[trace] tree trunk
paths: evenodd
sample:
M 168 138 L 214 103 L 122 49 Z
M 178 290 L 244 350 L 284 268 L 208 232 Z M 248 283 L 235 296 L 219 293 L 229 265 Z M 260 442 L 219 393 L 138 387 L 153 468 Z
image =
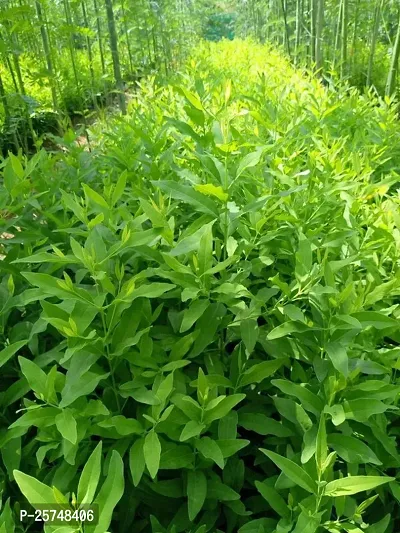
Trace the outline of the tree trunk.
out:
M 7 65 L 13 84 L 16 94 L 19 91 L 18 86 L 13 68 L 8 54 L 5 54 L 4 61 Z M 2 38 L 1 41 L 2 45 L 4 42 L 4 41 Z
M 96 19 L 97 31 L 97 38 L 99 46 L 99 51 L 101 62 L 102 70 L 102 74 L 104 75 L 106 73 L 105 64 L 104 54 L 103 49 L 103 45 L 102 32 L 99 11 L 97 1 L 98 0 L 93 0 L 94 7 Z
M 360 0 L 356 0 L 355 10 L 354 25 L 353 37 L 352 52 L 351 71 L 353 72 L 354 71 L 354 67 L 355 59 L 357 56 L 357 44 L 358 26 L 360 7 Z M 379 28 L 379 23 L 378 26 Z
M 399 19 L 397 31 L 396 38 L 392 54 L 390 68 L 387 80 L 386 89 L 386 95 L 390 97 L 394 94 L 396 87 L 396 82 L 400 52 L 400 19 Z
M 291 57 L 290 40 L 289 29 L 287 19 L 287 7 L 285 3 L 285 0 L 281 0 L 281 5 L 283 14 L 284 22 L 284 40 L 289 58 Z
M 322 75 L 323 66 L 322 43 L 322 36 L 324 21 L 324 0 L 318 0 L 318 5 L 316 25 L 316 34 L 315 55 L 316 69 L 319 75 Z
M 333 68 L 335 68 L 336 63 L 339 50 L 339 46 L 341 49 L 341 29 L 342 25 L 343 7 L 343 1 L 345 0 L 340 0 L 338 15 L 336 30 L 335 41 L 334 49 Z
M 130 39 L 128 31 L 128 27 L 126 17 L 126 13 L 123 0 L 121 0 L 121 7 L 123 19 L 124 32 L 125 34 L 129 61 L 130 69 L 131 73 L 133 73 L 134 67 L 133 62 L 133 58 L 130 43 Z
M 110 45 L 112 56 L 114 75 L 115 80 L 117 89 L 119 92 L 119 102 L 121 111 L 123 115 L 126 115 L 126 104 L 123 83 L 121 74 L 119 54 L 118 47 L 118 40 L 115 25 L 115 21 L 112 0 L 105 0 L 109 33 Z
M 372 73 L 373 66 L 376 46 L 378 34 L 381 9 L 382 4 L 382 0 L 377 0 L 374 11 L 373 25 L 372 32 L 371 44 L 369 58 L 366 84 L 369 86 L 371 85 Z
M 302 11 L 301 0 L 297 0 L 296 3 L 296 26 L 295 55 L 295 60 L 296 64 L 298 64 L 298 60 L 299 50 L 301 40 L 302 18 Z
M 10 121 L 11 116 L 8 104 L 7 96 L 5 92 L 3 81 L 0 74 L 0 101 L 2 102 L 4 111 L 4 122 L 5 130 L 7 131 L 9 127 Z M 13 131 L 12 135 L 15 148 L 19 151 L 20 145 L 18 139 L 16 135 L 15 131 Z M 8 154 L 3 153 L 3 156 L 6 156 Z
M 347 74 L 347 63 L 348 29 L 348 17 L 349 5 L 348 0 L 343 0 L 342 26 L 341 39 L 341 78 L 344 78 Z
M 95 110 L 97 107 L 97 102 L 95 94 L 95 78 L 93 66 L 93 59 L 91 39 L 87 34 L 86 41 L 88 56 L 91 81 L 91 94 L 93 103 Z M 82 0 L 81 3 L 83 19 L 85 27 L 89 30 L 89 25 L 88 20 L 85 3 L 85 0 Z
M 72 32 L 69 36 L 68 41 L 69 50 L 71 59 L 71 63 L 77 90 L 80 100 L 82 100 L 81 96 L 80 84 L 77 71 L 75 59 L 75 53 L 74 48 L 73 37 Z M 72 21 L 70 13 L 68 0 L 64 0 L 64 8 L 66 20 L 67 24 L 72 28 Z M 80 102 L 81 108 L 79 111 L 82 111 L 83 103 L 82 101 Z
M 56 93 L 54 85 L 54 73 L 49 43 L 47 32 L 43 19 L 42 12 L 42 8 L 40 2 L 40 0 L 36 0 L 35 4 L 36 6 L 36 10 L 40 27 L 43 48 L 46 60 L 48 73 L 50 78 L 53 107 L 54 111 L 58 110 L 57 109 L 57 100 Z
M 0 73 L 0 99 L 2 103 L 4 111 L 5 121 L 6 124 L 8 124 L 10 119 L 10 111 L 8 105 L 7 97 L 5 91 L 3 81 Z
M 311 63 L 314 64 L 316 59 L 316 30 L 317 8 L 317 0 L 311 0 L 311 32 L 310 30 L 311 36 Z

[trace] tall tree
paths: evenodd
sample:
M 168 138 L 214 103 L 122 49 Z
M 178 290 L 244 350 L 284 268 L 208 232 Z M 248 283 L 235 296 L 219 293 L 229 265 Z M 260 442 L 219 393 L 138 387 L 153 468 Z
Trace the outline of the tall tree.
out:
M 323 63 L 322 37 L 324 22 L 324 0 L 318 0 L 317 8 L 316 31 L 315 55 L 316 69 L 319 75 L 322 75 Z
M 285 0 L 281 0 L 281 5 L 283 14 L 284 24 L 284 40 L 287 52 L 289 57 L 291 56 L 290 39 L 288 22 L 287 15 L 287 3 Z
M 106 73 L 105 62 L 104 54 L 103 49 L 103 41 L 101 23 L 99 10 L 97 2 L 97 0 L 93 0 L 94 7 L 96 19 L 97 33 L 97 39 L 99 46 L 99 51 L 102 69 L 102 74 L 104 75 Z
M 349 0 L 343 0 L 342 11 L 342 17 L 341 40 L 341 63 L 340 67 L 341 77 L 344 78 L 347 74 L 347 61 L 348 39 L 348 35 L 349 13 Z
M 299 57 L 299 50 L 301 41 L 302 31 L 302 22 L 303 24 L 302 17 L 302 8 L 303 8 L 302 4 L 302 0 L 296 0 L 296 26 L 295 31 L 296 35 L 295 44 L 295 59 L 296 63 L 298 63 Z
M 311 8 L 310 24 L 311 24 L 310 32 L 311 38 L 311 43 L 310 58 L 312 63 L 315 63 L 316 57 L 316 52 L 315 48 L 316 42 L 316 32 L 317 10 L 317 1 L 319 0 L 310 0 L 311 4 L 310 8 Z
M 396 80 L 397 76 L 399 59 L 400 55 L 400 16 L 399 18 L 395 43 L 393 49 L 391 59 L 390 68 L 387 80 L 386 87 L 386 95 L 391 96 L 394 94 L 396 86 Z
M 120 59 L 118 47 L 118 39 L 116 30 L 114 13 L 112 0 L 105 0 L 105 4 L 106 8 L 109 33 L 110 46 L 111 50 L 113 64 L 114 76 L 117 90 L 118 90 L 120 108 L 123 115 L 127 114 L 126 113 L 126 102 L 125 98 L 123 81 L 121 76 Z
M 86 46 L 88 54 L 89 66 L 90 75 L 91 83 L 91 93 L 93 104 L 96 109 L 97 106 L 97 102 L 95 94 L 95 77 L 93 65 L 93 59 L 92 44 L 90 35 L 87 32 L 86 39 Z M 83 17 L 84 24 L 86 29 L 90 31 L 85 0 L 81 0 L 82 13 Z
M 372 72 L 373 68 L 375 52 L 378 35 L 380 17 L 381 13 L 382 0 L 376 0 L 374 12 L 372 31 L 369 58 L 367 76 L 367 86 L 371 85 Z
M 51 90 L 53 106 L 54 111 L 58 110 L 57 109 L 57 97 L 55 88 L 54 83 L 54 72 L 50 47 L 48 36 L 47 29 L 44 22 L 42 12 L 42 8 L 40 0 L 36 0 L 35 3 L 37 15 L 39 23 L 42 41 L 47 67 Z

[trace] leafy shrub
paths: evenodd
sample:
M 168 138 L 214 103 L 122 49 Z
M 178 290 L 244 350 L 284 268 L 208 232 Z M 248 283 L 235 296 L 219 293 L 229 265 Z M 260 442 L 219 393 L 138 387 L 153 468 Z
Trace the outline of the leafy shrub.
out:
M 64 150 L 52 155 L 41 151 L 30 160 L 10 155 L 2 169 L 1 331 L 4 348 L 0 351 L 2 432 L 0 438 L 3 509 L 0 515 L 0 531 L 23 531 L 16 517 L 21 493 L 32 503 L 64 501 L 100 503 L 100 525 L 81 528 L 86 532 L 236 532 L 245 533 L 395 532 L 398 518 L 398 380 L 399 198 L 386 192 L 397 180 L 399 133 L 395 108 L 366 95 L 333 93 L 295 71 L 274 51 L 254 44 L 225 42 L 197 49 L 184 72 L 163 88 L 150 79 L 142 82 L 127 117 L 92 126 L 92 151 L 76 145 L 72 131 L 63 136 Z M 76 531 L 68 526 L 61 533 Z

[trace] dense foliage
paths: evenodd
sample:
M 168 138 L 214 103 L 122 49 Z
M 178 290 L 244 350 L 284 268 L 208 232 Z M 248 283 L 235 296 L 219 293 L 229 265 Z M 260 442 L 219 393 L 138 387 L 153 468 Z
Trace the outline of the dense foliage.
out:
M 133 2 L 118 0 L 3 0 L 0 6 L 0 150 L 5 156 L 9 150 L 31 153 L 42 146 L 42 135 L 46 133 L 64 133 L 71 123 L 86 126 L 103 108 L 118 105 L 126 113 L 126 96 L 136 90 L 136 82 L 145 75 L 154 74 L 166 80 L 184 63 L 190 50 L 196 46 L 200 38 L 216 41 L 226 38 L 251 38 L 260 43 L 269 42 L 280 48 L 294 64 L 313 69 L 328 82 L 337 84 L 346 81 L 359 88 L 374 87 L 380 95 L 391 96 L 396 93 L 400 50 L 400 20 L 397 0 L 204 0 L 140 0 Z
M 0 482 L 2 500 L 0 532 L 9 533 L 28 531 L 17 515 L 24 496 L 30 503 L 99 503 L 100 519 L 98 526 L 45 526 L 45 533 L 211 532 L 270 533 L 395 533 L 399 528 L 398 435 L 399 304 L 400 199 L 396 189 L 400 159 L 400 133 L 395 106 L 372 96 L 327 90 L 314 78 L 296 70 L 273 49 L 246 42 L 225 42 L 197 47 L 183 72 L 162 88 L 150 77 L 130 102 L 127 115 L 92 126 L 90 147 L 77 144 L 72 130 L 57 140 L 63 149 L 51 154 L 41 150 L 32 158 L 10 155 L 2 167 L 0 294 L 1 305 Z
M 381 94 L 394 94 L 396 87 L 396 80 L 400 50 L 400 15 L 398 2 L 394 0 L 248 0 L 244 1 L 231 0 L 231 4 L 238 14 L 237 27 L 237 35 L 252 36 L 261 41 L 269 41 L 281 46 L 296 63 L 305 63 L 310 66 L 314 65 L 320 73 L 335 78 L 348 79 L 360 88 L 373 85 Z

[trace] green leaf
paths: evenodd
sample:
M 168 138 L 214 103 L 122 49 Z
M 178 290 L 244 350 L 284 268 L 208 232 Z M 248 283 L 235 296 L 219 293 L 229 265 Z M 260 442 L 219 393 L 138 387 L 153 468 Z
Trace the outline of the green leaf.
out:
M 340 403 L 332 406 L 325 406 L 324 411 L 326 413 L 331 415 L 332 417 L 332 421 L 335 426 L 337 426 L 341 424 L 345 421 L 346 417 L 343 407 Z
M 133 481 L 135 488 L 139 484 L 145 469 L 144 444 L 145 440 L 142 438 L 135 441 L 130 450 L 129 457 L 129 461 L 130 469 Z
M 258 150 L 245 155 L 239 164 L 236 173 L 235 180 L 239 178 L 246 169 L 256 166 L 259 162 L 261 158 L 262 154 L 262 150 Z
M 24 414 L 9 426 L 9 429 L 20 427 L 24 427 L 26 428 L 32 426 L 41 427 L 45 427 L 50 426 L 55 424 L 55 420 L 56 416 L 60 413 L 60 410 L 54 407 L 41 407 L 36 409 L 25 412 Z
M 58 280 L 54 277 L 47 274 L 28 272 L 23 272 L 22 274 L 28 281 L 28 282 L 42 290 L 45 294 L 58 297 L 62 300 L 80 300 L 91 306 L 97 307 L 88 291 L 78 288 L 74 285 L 73 290 L 68 290 L 60 286 L 61 280 Z
M 204 416 L 204 423 L 209 424 L 215 420 L 222 418 L 228 414 L 235 406 L 243 400 L 247 396 L 244 394 L 234 394 L 224 398 L 214 407 L 210 409 L 205 411 Z
M 207 224 L 201 237 L 199 242 L 198 253 L 198 265 L 197 270 L 198 276 L 202 276 L 212 267 L 213 259 L 213 243 L 212 224 Z
M 106 201 L 100 194 L 95 191 L 90 187 L 87 184 L 83 183 L 82 186 L 86 196 L 96 204 L 108 210 L 110 208 L 109 207 Z
M 304 234 L 300 232 L 299 235 L 299 242 L 298 249 L 295 255 L 296 261 L 295 273 L 298 278 L 302 281 L 308 278 L 311 272 L 312 264 L 312 250 L 310 241 L 306 238 Z
M 199 211 L 217 217 L 219 216 L 218 207 L 213 201 L 199 192 L 194 190 L 192 187 L 173 181 L 152 181 L 152 184 L 157 187 L 170 194 L 175 199 L 180 200 L 193 206 Z
M 337 342 L 331 342 L 326 347 L 326 351 L 335 369 L 337 370 L 346 377 L 348 376 L 348 359 L 347 352 L 344 346 Z
M 207 481 L 205 476 L 203 472 L 199 470 L 198 470 L 188 472 L 187 486 L 188 508 L 189 519 L 193 521 L 202 508 L 207 494 Z
M 142 285 L 136 289 L 134 289 L 129 297 L 129 300 L 132 301 L 137 298 L 145 297 L 148 298 L 157 298 L 167 292 L 175 288 L 175 285 L 164 283 L 152 283 L 143 285 Z
M 316 442 L 316 447 L 315 454 L 317 466 L 319 472 L 323 473 L 323 468 L 327 458 L 328 447 L 327 440 L 326 426 L 325 421 L 325 417 L 324 413 L 321 413 L 319 425 Z
M 301 463 L 306 464 L 316 452 L 316 444 L 318 429 L 316 425 L 312 425 L 304 432 L 303 439 L 303 447 L 301 455 Z
M 195 190 L 207 196 L 212 196 L 216 197 L 223 202 L 226 202 L 228 199 L 228 194 L 223 190 L 221 186 L 216 186 L 212 184 L 208 183 L 210 184 L 199 184 L 194 186 Z
M 156 477 L 160 464 L 161 449 L 161 445 L 157 434 L 153 429 L 146 435 L 143 448 L 145 463 L 152 479 Z
M 105 380 L 109 375 L 109 373 L 101 375 L 96 374 L 92 372 L 86 372 L 78 376 L 73 375 L 69 378 L 68 372 L 64 388 L 62 389 L 61 394 L 62 398 L 59 404 L 60 408 L 64 408 L 72 404 L 77 399 L 83 396 L 88 395 L 95 390 L 101 380 Z
M 317 492 L 317 488 L 316 484 L 306 471 L 298 465 L 292 461 L 273 452 L 263 449 L 259 449 L 280 468 L 286 476 L 290 478 L 296 485 L 298 485 L 307 491 L 316 494 Z
M 193 129 L 190 125 L 185 122 L 171 118 L 167 118 L 167 122 L 173 126 L 180 132 L 187 136 L 191 137 L 196 142 L 200 144 L 202 143 L 202 139 Z M 156 183 L 158 182 L 153 182 Z
M 213 222 L 209 224 L 204 224 L 196 231 L 180 238 L 175 247 L 171 250 L 170 250 L 169 254 L 173 259 L 177 256 L 189 254 L 189 253 L 194 251 L 198 251 L 200 241 L 203 237 L 205 233 L 209 232 L 209 229 Z M 190 287 L 186 290 L 192 290 L 196 294 L 192 297 L 196 296 L 199 291 L 198 287 L 193 285 L 193 281 L 194 280 L 190 279 Z M 172 263 L 168 260 L 166 260 L 167 265 L 168 264 Z
M 29 342 L 28 338 L 27 340 L 18 341 L 12 344 L 11 344 L 2 350 L 0 352 L 0 367 L 4 365 L 15 353 Z
M 125 189 L 126 185 L 127 176 L 127 172 L 125 169 L 120 175 L 115 186 L 112 196 L 112 205 L 114 206 L 121 197 Z
M 23 374 L 27 380 L 32 390 L 38 394 L 42 394 L 44 398 L 46 395 L 46 387 L 47 377 L 44 371 L 36 364 L 34 362 L 22 357 L 18 357 L 18 361 L 20 365 Z
M 303 511 L 298 517 L 295 529 L 294 528 L 293 533 L 315 533 L 319 528 L 320 523 L 321 519 L 320 515 L 312 515 L 307 512 Z
M 215 336 L 222 318 L 226 315 L 226 308 L 221 302 L 211 304 L 207 310 L 196 323 L 195 332 L 199 332 L 188 358 L 196 357 L 205 350 L 205 349 L 210 343 L 214 342 Z
M 285 337 L 293 333 L 302 333 L 314 330 L 307 325 L 301 322 L 288 321 L 282 324 L 281 324 L 272 330 L 267 336 L 267 340 L 275 340 L 282 337 Z
M 191 439 L 189 438 L 197 437 L 206 426 L 203 424 L 193 420 L 187 423 L 182 430 L 179 440 L 182 442 Z
M 116 450 L 112 450 L 107 477 L 100 490 L 98 495 L 93 503 L 98 505 L 99 511 L 99 520 L 97 525 L 90 526 L 85 526 L 85 533 L 103 533 L 108 530 L 113 514 L 114 509 L 124 493 L 124 465 L 121 456 Z
M 331 448 L 334 449 L 341 458 L 350 463 L 355 464 L 369 463 L 377 465 L 381 465 L 382 463 L 371 449 L 362 441 L 354 437 L 338 434 L 330 434 L 328 437 L 328 443 Z
M 56 426 L 58 430 L 64 438 L 73 444 L 76 444 L 77 440 L 77 426 L 76 421 L 70 409 L 63 409 L 61 413 L 56 416 L 55 421 Z
M 79 504 L 88 504 L 92 503 L 98 484 L 101 472 L 102 442 L 100 441 L 89 457 L 83 469 L 79 482 L 78 487 L 77 500 Z
M 318 416 L 324 408 L 324 403 L 321 398 L 307 389 L 307 388 L 291 382 L 289 381 L 279 379 L 271 380 L 271 384 L 275 386 L 281 390 L 285 394 L 293 396 L 300 400 L 305 409 L 309 411 Z
M 374 476 L 351 476 L 335 480 L 328 483 L 325 488 L 325 495 L 337 497 L 340 496 L 349 496 L 364 491 L 373 489 L 384 484 L 396 480 L 392 477 Z
M 160 461 L 160 469 L 180 469 L 188 467 L 193 463 L 194 458 L 194 454 L 193 450 L 189 446 L 183 445 L 178 445 L 162 453 Z
M 232 411 L 223 418 L 219 420 L 218 427 L 218 438 L 222 440 L 229 440 L 236 439 L 237 435 L 238 415 L 238 411 Z
M 216 442 L 222 453 L 224 459 L 232 456 L 238 453 L 242 449 L 250 444 L 249 440 L 242 439 L 238 439 L 218 439 Z
M 363 328 L 371 326 L 379 330 L 389 328 L 398 328 L 398 321 L 387 316 L 381 313 L 373 311 L 362 311 L 364 312 L 353 313 L 351 316 L 356 319 L 360 322 Z
M 122 415 L 117 415 L 101 421 L 97 423 L 99 427 L 108 428 L 112 428 L 116 430 L 120 435 L 125 436 L 135 434 L 139 434 L 143 433 L 143 428 L 139 421 L 133 418 L 128 418 Z
M 290 511 L 288 506 L 282 497 L 273 487 L 268 485 L 265 482 L 255 481 L 255 485 L 257 489 L 263 497 L 276 513 L 285 518 L 290 518 Z
M 259 334 L 259 328 L 256 319 L 246 319 L 241 321 L 240 325 L 240 329 L 241 337 L 245 345 L 247 355 L 251 355 L 257 342 Z
M 245 371 L 239 380 L 238 387 L 243 387 L 255 383 L 259 383 L 276 372 L 283 364 L 287 363 L 287 358 L 280 358 L 273 360 L 267 361 L 254 365 Z
M 239 412 L 239 425 L 250 431 L 253 431 L 261 435 L 272 435 L 284 438 L 293 436 L 293 432 L 288 428 L 279 422 L 260 413 L 245 413 Z
M 196 439 L 196 445 L 197 449 L 201 452 L 204 457 L 213 461 L 222 469 L 224 468 L 224 458 L 221 450 L 218 445 L 216 441 L 213 440 L 209 437 L 204 437 L 201 439 Z
M 301 405 L 294 401 L 286 398 L 275 397 L 273 400 L 279 413 L 285 418 L 294 424 L 300 426 L 303 432 L 307 431 L 313 426 L 312 421 L 306 412 Z
M 13 472 L 15 480 L 17 483 L 20 490 L 31 505 L 39 504 L 40 505 L 50 505 L 58 503 L 51 488 L 32 477 L 18 470 L 14 470 Z
M 357 420 L 361 422 L 368 420 L 371 416 L 384 413 L 390 406 L 378 400 L 371 398 L 359 398 L 361 399 L 345 401 L 343 405 L 345 415 L 347 419 L 352 419 Z
M 187 101 L 196 109 L 200 111 L 204 111 L 204 109 L 200 100 L 197 95 L 189 91 L 189 90 L 182 86 L 177 86 L 177 90 L 184 95 Z
M 268 533 L 273 531 L 276 525 L 276 521 L 274 519 L 266 518 L 261 518 L 257 519 L 251 520 L 238 529 L 238 533 Z
M 240 495 L 230 487 L 227 485 L 222 483 L 215 478 L 207 480 L 207 499 L 214 499 L 218 501 L 234 501 L 240 499 Z
M 368 528 L 364 530 L 367 533 L 386 533 L 390 522 L 392 518 L 392 514 L 387 514 L 385 517 L 378 522 L 369 526 Z
M 129 384 L 124 384 L 124 386 L 121 386 L 121 395 L 125 397 L 127 395 L 133 398 L 137 402 L 149 405 L 158 405 L 161 403 L 159 398 L 157 398 L 154 392 L 149 390 L 144 387 L 141 387 L 137 389 L 130 390 L 125 387 Z
M 11 439 L 6 443 L 2 445 L 0 449 L 2 458 L 8 474 L 10 481 L 14 481 L 13 471 L 20 468 L 21 460 L 21 437 L 16 437 L 18 438 Z
M 194 420 L 199 422 L 202 414 L 202 410 L 199 404 L 192 398 L 188 396 L 181 394 L 174 394 L 171 398 L 171 402 L 179 408 L 189 419 Z
M 14 264 L 33 263 L 44 263 L 67 264 L 79 264 L 79 262 L 74 255 L 65 255 L 61 257 L 57 255 L 44 252 L 34 254 L 30 256 L 17 259 L 11 262 Z

